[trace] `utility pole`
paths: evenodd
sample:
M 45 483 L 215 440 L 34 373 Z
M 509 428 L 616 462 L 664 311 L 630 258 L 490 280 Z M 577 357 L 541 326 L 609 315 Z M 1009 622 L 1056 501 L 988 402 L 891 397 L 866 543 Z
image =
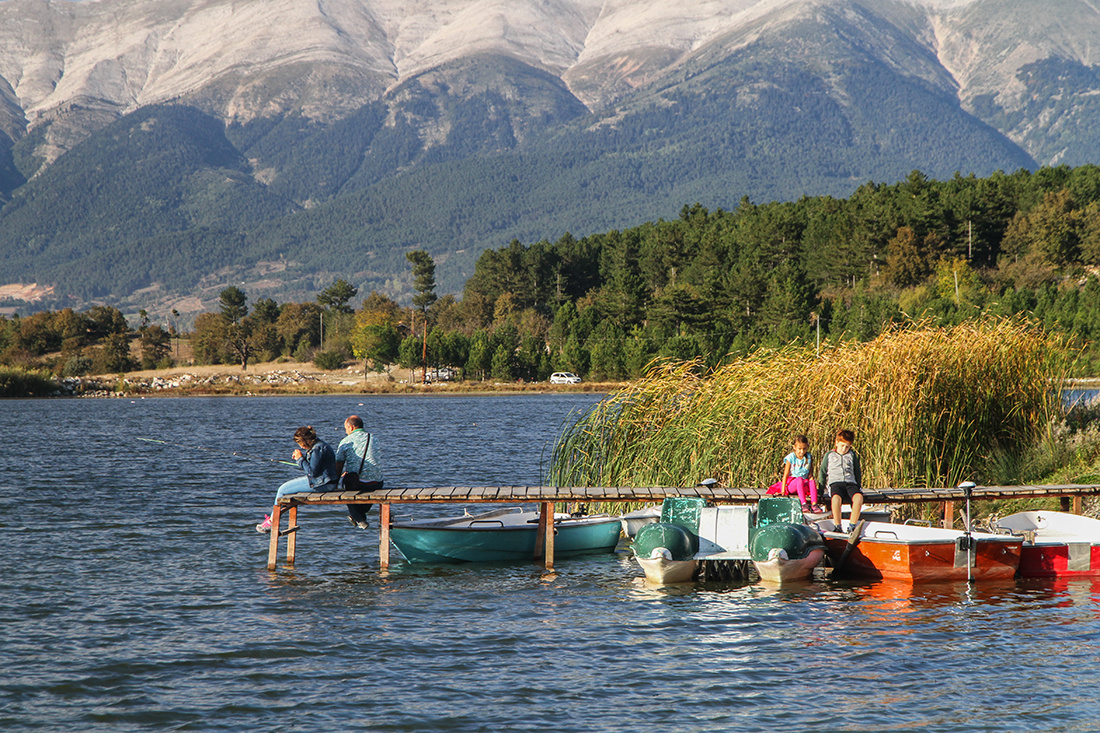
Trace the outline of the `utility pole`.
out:
M 178 360 L 179 354 L 179 327 L 178 325 L 179 313 L 177 309 L 173 308 L 171 312 L 173 319 L 173 324 L 172 331 L 175 338 L 175 354 Z
M 820 316 L 815 312 L 811 313 L 811 318 L 816 327 L 816 351 L 815 355 L 818 359 L 820 356 Z

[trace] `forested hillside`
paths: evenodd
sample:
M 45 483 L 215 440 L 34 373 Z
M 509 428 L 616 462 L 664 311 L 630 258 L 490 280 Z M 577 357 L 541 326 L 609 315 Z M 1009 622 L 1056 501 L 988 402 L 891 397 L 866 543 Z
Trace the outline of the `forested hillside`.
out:
M 424 119 L 413 125 L 412 111 L 385 127 L 383 105 L 372 105 L 337 123 L 322 126 L 293 116 L 224 129 L 216 120 L 194 109 L 177 106 L 145 107 L 93 135 L 18 189 L 0 213 L 0 252 L 8 253 L 6 280 L 57 284 L 61 303 L 118 302 L 155 283 L 176 294 L 192 293 L 205 276 L 229 269 L 245 282 L 268 278 L 256 274 L 257 263 L 283 262 L 274 294 L 307 292 L 319 280 L 343 277 L 364 289 L 379 289 L 401 298 L 409 287 L 401 275 L 406 250 L 422 247 L 438 261 L 442 290 L 460 292 L 481 250 L 517 239 L 531 240 L 627 227 L 655 217 L 673 218 L 685 203 L 732 209 L 749 192 L 754 200 L 789 200 L 811 191 L 845 195 L 874 174 L 896 181 L 923 162 L 931 175 L 1033 166 L 1032 160 L 1002 137 L 972 119 L 955 124 L 950 138 L 926 134 L 947 112 L 925 89 L 899 87 L 889 99 L 866 100 L 875 114 L 853 116 L 793 75 L 787 90 L 768 92 L 739 115 L 728 114 L 737 92 L 703 87 L 628 111 L 612 126 L 598 125 L 588 116 L 558 128 L 532 129 L 522 145 L 497 118 L 501 108 L 490 98 L 472 98 L 455 110 L 449 139 L 428 149 L 421 138 Z M 24 158 L 30 141 L 14 146 L 15 162 L 30 176 L 36 164 Z M 789 114 L 798 100 L 802 115 Z
M 425 366 L 453 367 L 471 379 L 543 380 L 554 370 L 574 371 L 589 380 L 637 377 L 655 357 L 698 358 L 709 367 L 762 347 L 812 346 L 820 339 L 871 339 L 889 327 L 926 320 L 943 326 L 975 318 L 1025 318 L 1076 343 L 1082 355 L 1073 372 L 1090 376 L 1100 369 L 1100 167 L 1086 166 L 933 181 L 916 172 L 894 186 L 866 184 L 848 198 L 816 197 L 758 205 L 745 200 L 729 211 L 684 206 L 677 217 L 578 238 L 567 234 L 552 241 L 514 242 L 481 254 L 460 298 L 438 295 L 433 258 L 418 249 L 403 263 L 415 292 L 411 308 L 379 292 L 362 293 L 341 278 L 308 302 L 278 302 L 233 286 L 222 291 L 220 311 L 201 314 L 187 336 L 200 363 L 227 363 L 292 356 L 332 367 L 357 359 L 373 370 L 394 362 L 409 367 Z M 0 354 L 6 363 L 49 367 L 59 373 L 124 370 L 143 360 L 147 366 L 170 363 L 168 344 L 178 320 L 165 329 L 144 318 L 135 332 L 116 309 L 98 307 L 85 313 L 66 310 L 0 320 Z

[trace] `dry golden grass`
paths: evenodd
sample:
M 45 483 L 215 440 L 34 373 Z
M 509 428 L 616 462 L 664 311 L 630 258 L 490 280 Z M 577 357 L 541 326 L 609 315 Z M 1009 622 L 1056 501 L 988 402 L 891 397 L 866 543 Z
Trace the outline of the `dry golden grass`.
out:
M 763 350 L 701 376 L 698 363 L 656 363 L 646 378 L 597 406 L 562 435 L 555 451 L 550 480 L 559 485 L 691 485 L 707 476 L 732 486 L 762 486 L 775 481 L 794 434 L 807 434 L 815 457 L 831 448 L 838 428 L 856 432 L 856 448 L 862 457 L 864 484 L 869 487 L 952 486 L 979 473 L 985 461 L 1001 452 L 1021 451 L 1034 442 L 1060 405 L 1057 385 L 1063 375 L 1066 349 L 1059 340 L 1019 321 L 981 320 L 943 329 L 923 325 L 892 331 L 867 344 L 841 342 L 824 347 L 819 357 L 810 349 Z

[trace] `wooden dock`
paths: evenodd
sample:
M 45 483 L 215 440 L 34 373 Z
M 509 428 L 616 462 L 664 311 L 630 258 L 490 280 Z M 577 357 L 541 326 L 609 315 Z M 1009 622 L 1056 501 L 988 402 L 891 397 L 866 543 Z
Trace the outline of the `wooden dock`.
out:
M 269 547 L 268 569 L 276 569 L 280 538 L 286 537 L 286 563 L 292 566 L 295 560 L 299 505 L 379 504 L 380 563 L 383 568 L 389 567 L 390 550 L 389 532 L 392 504 L 538 503 L 540 510 L 535 560 L 541 560 L 547 569 L 553 568 L 553 532 L 547 532 L 556 503 L 658 503 L 669 497 L 699 497 L 715 504 L 755 504 L 765 493 L 766 489 L 710 486 L 680 487 L 561 487 L 539 486 L 449 486 L 445 487 L 395 487 L 367 493 L 337 492 L 295 494 L 282 497 L 274 507 Z M 1062 485 L 974 486 L 970 494 L 972 500 L 1060 497 L 1063 511 L 1081 512 L 1081 501 L 1084 496 L 1100 495 L 1100 485 L 1067 484 Z M 966 500 L 964 488 L 867 489 L 863 493 L 867 504 L 937 502 L 943 506 L 944 527 L 952 526 L 956 503 Z M 282 516 L 287 515 L 287 529 L 282 529 Z

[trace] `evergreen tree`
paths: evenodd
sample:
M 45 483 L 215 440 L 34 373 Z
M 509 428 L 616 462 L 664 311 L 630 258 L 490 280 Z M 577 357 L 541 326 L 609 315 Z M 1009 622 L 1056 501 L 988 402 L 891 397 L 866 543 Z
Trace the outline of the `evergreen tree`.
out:
M 257 324 L 276 324 L 281 310 L 279 305 L 272 298 L 266 298 L 255 301 L 252 308 L 252 314 Z
M 244 292 L 235 286 L 231 286 L 221 291 L 219 298 L 221 313 L 228 323 L 232 325 L 237 323 L 248 314 L 247 301 L 247 297 Z
M 351 314 L 355 310 L 346 304 L 357 295 L 358 289 L 352 286 L 342 278 L 336 280 L 332 285 L 322 291 L 317 297 L 317 302 L 322 306 L 337 313 Z
M 492 368 L 493 350 L 490 345 L 490 336 L 483 330 L 478 330 L 469 341 L 469 353 L 465 367 L 466 375 L 483 381 L 489 374 Z
M 133 369 L 133 361 L 130 354 L 131 350 L 129 338 L 125 333 L 111 333 L 103 341 L 101 351 L 102 361 L 99 371 L 108 372 L 127 372 Z
M 435 292 L 435 263 L 428 253 L 420 250 L 406 253 L 406 257 L 413 266 L 413 284 L 417 294 L 413 298 L 413 305 L 421 311 L 422 342 L 422 349 L 421 358 L 424 371 L 423 379 L 427 382 L 427 336 L 429 329 L 427 318 L 428 309 L 437 299 Z
M 141 365 L 143 369 L 154 369 L 167 359 L 170 352 L 170 335 L 160 325 L 148 325 L 141 330 Z
M 401 342 L 400 335 L 394 326 L 390 322 L 377 325 L 365 325 L 357 329 L 352 337 L 353 352 L 356 358 L 364 360 L 365 372 L 382 371 L 387 364 L 393 363 L 398 359 Z
M 494 380 L 503 381 L 511 381 L 515 378 L 514 371 L 514 352 L 503 345 L 499 344 L 493 354 L 491 364 L 491 375 Z

